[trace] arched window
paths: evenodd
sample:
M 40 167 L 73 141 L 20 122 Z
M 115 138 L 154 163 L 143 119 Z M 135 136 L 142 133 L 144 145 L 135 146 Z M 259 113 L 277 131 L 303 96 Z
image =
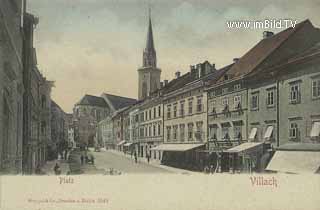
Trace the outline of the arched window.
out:
M 44 108 L 46 107 L 46 97 L 47 96 L 43 95 L 41 97 L 41 107 Z

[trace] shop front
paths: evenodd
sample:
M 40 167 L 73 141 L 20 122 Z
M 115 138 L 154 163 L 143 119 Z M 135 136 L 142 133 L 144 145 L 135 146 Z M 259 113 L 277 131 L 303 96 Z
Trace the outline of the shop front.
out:
M 203 150 L 205 148 L 205 144 L 161 144 L 161 145 L 151 148 L 152 151 L 162 151 L 162 157 L 161 164 L 178 168 L 197 171 L 201 171 L 202 169 L 203 162 L 204 160 L 202 159 L 199 151 Z
M 224 167 L 222 171 L 228 171 L 234 173 L 246 173 L 259 172 L 260 166 L 260 160 L 264 152 L 263 142 L 247 142 L 226 150 L 224 151 L 222 157 L 223 155 L 222 160 Z
M 124 144 L 127 142 L 123 140 L 124 141 L 120 141 L 117 145 L 117 149 L 120 151 L 124 151 Z

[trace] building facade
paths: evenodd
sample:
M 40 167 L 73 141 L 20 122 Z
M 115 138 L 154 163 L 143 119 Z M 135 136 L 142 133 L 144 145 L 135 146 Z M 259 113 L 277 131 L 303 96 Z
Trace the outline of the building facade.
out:
M 153 148 L 163 143 L 163 106 L 161 98 L 157 96 L 151 97 L 153 98 L 148 98 L 139 105 L 139 110 L 134 116 L 133 121 L 139 126 L 133 126 L 135 130 L 133 137 L 137 140 L 137 146 L 136 144 L 137 152 L 138 156 L 143 157 L 148 157 L 157 161 L 161 160 L 162 155 L 162 151 L 150 150 Z
M 24 90 L 23 79 L 23 59 L 22 55 L 23 39 L 21 31 L 23 27 L 23 15 L 24 11 L 22 1 L 16 0 L 1 0 L 0 3 L 0 89 L 1 93 L 0 100 L 0 134 L 1 138 L 0 145 L 0 171 L 4 173 L 22 173 L 22 139 L 23 135 L 22 131 L 23 107 L 23 94 Z

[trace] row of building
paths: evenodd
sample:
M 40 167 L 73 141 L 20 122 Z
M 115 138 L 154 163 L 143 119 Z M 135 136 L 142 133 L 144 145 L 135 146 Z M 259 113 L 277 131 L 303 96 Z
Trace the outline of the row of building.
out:
M 0 173 L 19 174 L 31 174 L 35 172 L 36 167 L 41 167 L 49 157 L 47 151 L 58 142 L 66 139 L 67 132 L 65 126 L 62 130 L 60 125 L 66 121 L 66 115 L 62 109 L 51 100 L 51 91 L 54 86 L 53 82 L 46 79 L 37 67 L 37 58 L 33 40 L 34 34 L 34 30 L 38 23 L 38 19 L 33 15 L 26 12 L 26 1 L 20 0 L 0 0 L 0 88 L 1 92 L 0 101 Z M 63 113 L 58 118 L 55 113 Z
M 111 149 L 116 149 L 130 153 L 135 153 L 140 157 L 149 157 L 167 165 L 194 170 L 202 170 L 206 166 L 213 166 L 218 171 L 264 171 L 272 158 L 267 170 L 282 170 L 278 163 L 287 158 L 277 155 L 272 159 L 275 152 L 290 150 L 293 158 L 289 165 L 301 160 L 293 159 L 302 155 L 293 155 L 292 151 L 308 152 L 320 150 L 320 29 L 314 27 L 308 19 L 298 24 L 293 28 L 289 28 L 276 34 L 265 31 L 260 41 L 240 58 L 236 58 L 227 66 L 216 70 L 215 64 L 207 61 L 191 66 L 187 73 L 183 74 L 178 70 L 173 80 L 160 82 L 161 69 L 157 68 L 157 59 L 154 45 L 151 18 L 149 24 L 146 47 L 143 53 L 143 66 L 138 70 L 139 78 L 138 100 L 103 94 L 99 97 L 86 95 L 75 107 L 73 116 L 80 116 L 84 113 L 96 119 L 91 130 L 94 144 Z M 86 143 L 86 138 L 81 139 Z

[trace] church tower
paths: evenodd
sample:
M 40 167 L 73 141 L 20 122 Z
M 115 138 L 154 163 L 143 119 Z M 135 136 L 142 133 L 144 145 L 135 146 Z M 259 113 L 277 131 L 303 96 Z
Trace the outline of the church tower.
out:
M 148 28 L 146 46 L 143 52 L 143 58 L 142 67 L 138 69 L 138 80 L 139 85 L 138 90 L 138 99 L 141 100 L 145 99 L 147 97 L 153 92 L 160 88 L 160 81 L 161 69 L 157 68 L 157 61 L 156 52 L 154 44 L 153 33 L 152 27 L 151 14 L 150 9 L 149 12 L 149 24 Z

